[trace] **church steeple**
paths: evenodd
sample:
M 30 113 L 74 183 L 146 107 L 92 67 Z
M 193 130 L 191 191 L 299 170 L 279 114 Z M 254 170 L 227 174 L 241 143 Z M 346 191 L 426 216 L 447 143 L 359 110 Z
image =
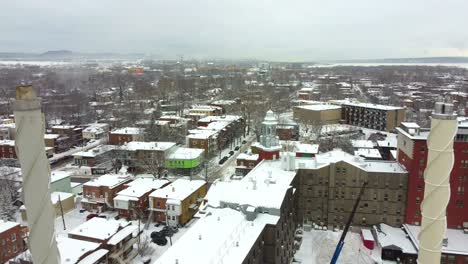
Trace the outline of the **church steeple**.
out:
M 278 122 L 275 116 L 273 111 L 269 110 L 266 114 L 266 115 L 262 124 L 260 140 L 260 144 L 264 147 L 266 148 L 277 147 L 279 146 L 279 139 L 277 135 L 276 134 L 276 129 Z
M 279 143 L 279 138 L 276 134 L 276 130 L 278 122 L 273 111 L 269 110 L 266 115 L 262 123 L 261 129 L 260 142 L 255 142 L 252 146 L 252 153 L 258 153 L 260 160 L 274 160 L 280 158 L 280 154 L 281 146 Z

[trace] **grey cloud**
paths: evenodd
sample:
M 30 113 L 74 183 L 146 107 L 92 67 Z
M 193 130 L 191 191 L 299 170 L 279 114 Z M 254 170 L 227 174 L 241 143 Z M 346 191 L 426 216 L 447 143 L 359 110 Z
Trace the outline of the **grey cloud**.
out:
M 453 48 L 468 52 L 466 35 L 460 31 L 468 24 L 468 18 L 464 13 L 468 8 L 468 1 L 460 0 L 437 1 L 433 0 L 404 0 L 382 1 L 368 0 L 346 1 L 332 0 L 328 1 L 314 0 L 176 0 L 172 1 L 154 0 L 126 1 L 96 0 L 17 0 L 0 3 L 1 12 L 0 37 L 0 51 L 32 51 L 39 52 L 52 49 L 67 49 L 85 52 L 137 52 L 163 54 L 171 58 L 183 53 L 185 57 L 252 58 L 279 60 L 305 60 L 409 57 L 439 55 L 438 51 Z

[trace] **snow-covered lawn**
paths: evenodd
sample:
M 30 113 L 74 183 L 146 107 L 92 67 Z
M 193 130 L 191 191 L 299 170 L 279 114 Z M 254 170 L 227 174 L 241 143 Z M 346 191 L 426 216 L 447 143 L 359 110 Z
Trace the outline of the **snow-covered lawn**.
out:
M 312 230 L 308 232 L 304 232 L 301 246 L 295 255 L 295 259 L 304 264 L 319 264 L 330 263 L 331 258 L 341 235 L 341 231 L 337 232 L 328 230 L 324 231 L 320 230 Z M 380 248 L 376 247 L 372 251 L 363 246 L 360 234 L 349 231 L 346 237 L 344 246 L 337 263 L 346 264 L 352 264 L 391 263 L 396 263 L 392 262 L 382 261 L 380 255 Z

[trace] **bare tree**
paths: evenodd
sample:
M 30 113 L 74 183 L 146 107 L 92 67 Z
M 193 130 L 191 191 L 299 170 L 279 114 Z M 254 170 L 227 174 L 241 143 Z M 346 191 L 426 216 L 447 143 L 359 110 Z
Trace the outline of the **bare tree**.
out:
M 20 189 L 20 184 L 17 178 L 17 174 L 13 168 L 7 167 L 1 167 L 0 170 L 0 219 L 3 219 L 13 221 L 16 219 L 17 207 L 13 204 L 20 198 L 19 187 Z

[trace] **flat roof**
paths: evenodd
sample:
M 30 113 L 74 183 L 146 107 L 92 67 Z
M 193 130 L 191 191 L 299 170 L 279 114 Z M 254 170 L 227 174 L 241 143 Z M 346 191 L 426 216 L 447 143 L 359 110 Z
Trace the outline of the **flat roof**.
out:
M 127 127 L 123 128 L 119 128 L 112 131 L 110 132 L 113 134 L 126 134 L 131 135 L 140 134 L 144 132 L 144 130 L 143 128 L 131 127 Z
M 100 249 L 92 253 L 77 263 L 79 264 L 94 264 L 103 257 L 108 254 L 109 251 L 105 249 Z
M 359 107 L 375 109 L 380 110 L 387 110 L 385 111 L 394 110 L 401 110 L 406 108 L 404 107 L 392 106 L 376 104 L 360 102 L 356 101 L 346 100 L 347 99 L 343 100 L 330 100 L 331 103 L 339 104 L 342 105 Z
M 103 186 L 106 187 L 113 188 L 130 180 L 131 180 L 131 176 L 126 174 L 106 174 L 91 180 L 83 184 L 85 186 L 90 186 L 99 187 Z
M 371 149 L 375 146 L 373 141 L 369 140 L 351 140 L 351 142 L 354 148 L 367 148 Z
M 0 233 L 2 233 L 10 229 L 19 225 L 21 224 L 15 222 L 9 221 L 5 221 L 1 219 L 0 220 Z
M 378 149 L 360 148 L 354 151 L 355 156 L 361 156 L 367 158 L 382 159 L 382 157 Z
M 169 181 L 164 179 L 139 178 L 129 183 L 127 188 L 122 190 L 117 193 L 117 197 L 114 199 L 121 200 L 132 200 L 132 198 L 140 198 L 145 194 L 154 190 L 156 190 L 169 183 Z
M 316 104 L 312 105 L 304 105 L 296 106 L 296 108 L 304 109 L 314 111 L 335 110 L 340 109 L 341 109 L 341 106 L 337 105 L 325 104 Z
M 97 239 L 98 240 L 106 240 L 113 236 L 121 228 L 128 226 L 130 223 L 125 221 L 119 220 L 110 219 L 110 220 L 98 217 L 94 217 L 80 225 L 71 231 L 70 230 L 69 234 L 74 235 Z
M 463 229 L 447 229 L 446 233 L 447 241 L 447 246 L 442 246 L 442 253 L 449 254 L 459 255 L 463 255 L 468 256 L 468 235 L 464 233 Z M 403 224 L 404 228 L 408 234 L 414 246 L 419 250 L 419 240 L 418 236 L 420 231 L 420 226 L 411 225 L 407 224 Z
M 52 171 L 51 174 L 51 183 L 64 179 L 68 177 L 71 177 L 72 173 L 68 171 Z
M 66 237 L 57 237 L 57 246 L 60 253 L 61 263 L 77 263 L 80 258 L 84 255 L 97 249 L 101 244 L 99 243 L 91 242 L 83 240 L 70 238 Z
M 0 140 L 0 145 L 5 146 L 15 146 L 15 141 L 13 140 Z
M 156 190 L 150 194 L 150 197 L 164 198 L 168 199 L 183 200 L 207 183 L 202 180 L 196 180 L 178 179 L 170 184 L 160 189 Z
M 280 216 L 259 213 L 253 221 L 246 221 L 244 213 L 228 208 L 210 208 L 205 215 L 200 219 L 171 247 L 159 258 L 153 264 L 181 263 L 214 263 L 235 264 L 242 263 L 254 244 L 261 234 L 267 224 L 276 225 Z
M 393 227 L 383 223 L 373 227 L 373 231 L 374 229 L 376 235 L 377 241 L 382 247 L 396 247 L 401 249 L 403 253 L 408 254 L 417 254 L 417 251 L 411 241 L 407 236 L 405 232 L 400 228 Z
M 148 150 L 161 151 L 165 151 L 171 148 L 177 144 L 173 142 L 146 142 L 136 141 L 132 141 L 124 144 L 121 148 L 122 149 L 133 151 L 140 150 Z
M 279 209 L 284 199 L 287 190 L 291 188 L 291 184 L 297 172 L 293 171 L 287 171 L 283 169 L 283 164 L 281 160 L 270 161 L 268 160 L 263 160 L 244 177 L 238 181 L 225 182 L 217 181 L 212 184 L 205 198 L 209 204 L 215 207 L 220 206 L 221 202 L 243 204 L 248 204 L 255 207 L 272 208 Z
M 346 162 L 365 171 L 370 172 L 393 173 L 407 173 L 406 169 L 402 165 L 395 161 L 380 161 L 382 160 L 375 161 L 369 160 L 365 160 L 361 157 L 355 156 L 345 152 L 340 149 L 335 149 L 325 153 L 318 154 L 312 159 L 308 158 L 304 158 L 296 157 L 296 169 L 318 169 L 330 165 L 331 163 L 342 162 L 340 161 Z
M 90 149 L 86 151 L 80 151 L 73 154 L 72 156 L 77 157 L 95 157 L 104 153 L 118 148 L 118 146 L 114 145 L 103 145 Z
M 169 154 L 166 159 L 169 160 L 185 160 L 194 159 L 198 158 L 203 155 L 204 151 L 203 149 L 193 148 L 179 147 L 174 151 Z

